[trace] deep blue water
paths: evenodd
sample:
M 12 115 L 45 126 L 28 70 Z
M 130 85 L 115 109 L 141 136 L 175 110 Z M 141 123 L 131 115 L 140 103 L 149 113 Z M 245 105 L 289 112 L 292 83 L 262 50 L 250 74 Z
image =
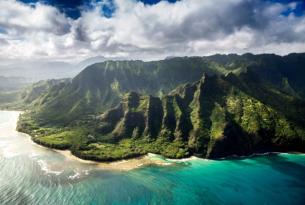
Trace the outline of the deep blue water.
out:
M 105 204 L 192 204 L 246 204 L 255 205 L 262 204 L 291 205 L 296 204 L 305 205 L 305 155 L 299 154 L 277 154 L 241 159 L 216 161 L 212 160 L 193 159 L 188 161 L 176 162 L 168 166 L 150 166 L 128 171 L 114 171 L 98 169 L 92 165 L 70 160 L 51 150 L 40 147 L 31 142 L 27 136 L 17 132 L 14 129 L 18 113 L 14 112 L 0 112 L 0 204 L 16 205 L 20 204 L 59 205 L 82 204 L 86 205 Z

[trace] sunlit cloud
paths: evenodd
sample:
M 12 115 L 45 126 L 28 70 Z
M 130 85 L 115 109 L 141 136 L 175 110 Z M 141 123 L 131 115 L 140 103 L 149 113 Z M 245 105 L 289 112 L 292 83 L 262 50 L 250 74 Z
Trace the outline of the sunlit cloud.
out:
M 142 59 L 147 60 L 164 58 L 168 56 L 207 55 L 217 53 L 241 53 L 250 52 L 257 53 L 264 52 L 282 54 L 305 51 L 305 18 L 303 13 L 298 10 L 302 1 L 290 1 L 290 3 L 283 3 L 279 1 L 253 0 L 183 0 L 171 2 L 163 1 L 148 4 L 141 1 L 131 0 L 113 0 L 89 1 L 85 4 L 76 6 L 79 16 L 72 16 L 63 9 L 42 1 L 34 1 L 30 4 L 14 0 L 0 0 L 0 59 L 45 60 L 51 60 L 72 62 L 99 55 L 107 57 L 119 57 L 129 59 Z

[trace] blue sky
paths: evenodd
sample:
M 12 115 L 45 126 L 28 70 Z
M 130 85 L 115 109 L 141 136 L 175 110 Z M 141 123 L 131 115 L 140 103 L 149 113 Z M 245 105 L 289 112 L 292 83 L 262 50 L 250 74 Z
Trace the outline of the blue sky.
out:
M 56 7 L 66 14 L 68 16 L 75 19 L 80 17 L 82 8 L 83 9 L 87 9 L 91 7 L 93 3 L 100 2 L 103 0 L 20 0 L 21 2 L 30 4 L 40 2 L 51 5 Z M 103 14 L 107 17 L 111 17 L 113 12 L 115 11 L 115 8 L 112 0 L 109 0 L 110 4 L 102 8 Z M 159 3 L 162 0 L 137 0 L 147 5 L 151 5 Z M 177 0 L 164 0 L 174 4 Z
M 87 9 L 91 8 L 92 4 L 93 3 L 100 2 L 104 0 L 19 0 L 19 1 L 30 4 L 40 2 L 42 3 L 51 5 L 56 7 L 63 12 L 68 16 L 74 19 L 75 19 L 79 18 L 83 9 Z M 299 16 L 304 14 L 305 6 L 305 4 L 303 0 L 264 0 L 264 1 L 273 3 L 277 3 L 288 4 L 294 2 L 299 2 L 298 6 L 294 9 L 293 10 L 289 9 L 287 11 L 283 12 L 283 15 L 288 15 L 292 12 Z M 110 3 L 102 8 L 102 13 L 107 17 L 111 17 L 112 15 L 115 11 L 115 7 L 113 1 L 114 0 L 109 0 Z M 146 5 L 151 5 L 158 4 L 161 0 L 136 0 L 142 2 Z M 179 1 L 180 0 L 163 0 L 172 3 Z
M 73 62 L 96 56 L 104 56 L 108 58 L 133 59 L 141 59 L 145 60 L 160 59 L 170 56 L 179 56 L 208 55 L 218 53 L 274 53 L 284 55 L 293 52 L 305 52 L 305 4 L 303 0 L 162 0 L 27 0 L 0 0 L 0 64 L 16 62 L 16 60 L 58 61 Z

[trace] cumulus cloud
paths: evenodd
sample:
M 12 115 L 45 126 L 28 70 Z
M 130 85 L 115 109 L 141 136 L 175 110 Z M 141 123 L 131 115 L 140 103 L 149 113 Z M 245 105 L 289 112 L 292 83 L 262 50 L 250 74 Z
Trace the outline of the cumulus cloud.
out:
M 111 5 L 110 0 L 92 1 L 93 8 L 82 9 L 80 19 L 71 19 L 54 7 L 39 3 L 28 5 L 12 0 L 1 0 L 0 5 L 2 9 L 0 16 L 0 57 L 15 59 L 21 58 L 26 59 L 30 58 L 72 61 L 98 55 L 109 57 L 118 57 L 130 59 L 157 59 L 175 55 L 206 55 L 216 53 L 270 52 L 280 54 L 286 54 L 290 52 L 305 52 L 305 15 L 295 15 L 294 10 L 301 2 L 283 3 L 276 3 L 263 0 L 182 0 L 172 3 L 164 1 L 151 5 L 146 5 L 139 1 L 133 0 L 114 0 L 111 4 L 115 9 L 111 17 L 103 15 L 103 7 Z
M 28 32 L 46 32 L 53 33 L 57 35 L 62 35 L 69 31 L 69 22 L 64 15 L 59 12 L 56 8 L 38 3 L 33 6 L 28 5 L 11 0 L 2 0 L 0 3 L 1 10 L 0 17 L 0 23 L 1 27 L 9 32 L 13 35 L 17 35 L 21 33 Z

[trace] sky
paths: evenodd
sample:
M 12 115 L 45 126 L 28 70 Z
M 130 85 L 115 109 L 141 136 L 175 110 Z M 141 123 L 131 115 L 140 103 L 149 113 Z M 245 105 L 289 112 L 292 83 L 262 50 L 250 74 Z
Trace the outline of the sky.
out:
M 168 56 L 203 56 L 218 53 L 272 53 L 283 55 L 293 52 L 305 52 L 305 4 L 303 0 L 155 0 L 0 0 L 0 67 L 10 63 L 34 61 L 54 61 L 77 62 L 90 57 L 103 56 L 108 58 L 137 59 L 147 60 L 162 59 Z

